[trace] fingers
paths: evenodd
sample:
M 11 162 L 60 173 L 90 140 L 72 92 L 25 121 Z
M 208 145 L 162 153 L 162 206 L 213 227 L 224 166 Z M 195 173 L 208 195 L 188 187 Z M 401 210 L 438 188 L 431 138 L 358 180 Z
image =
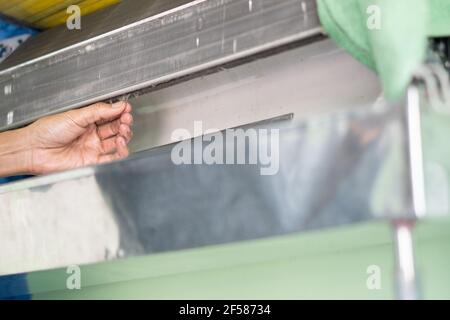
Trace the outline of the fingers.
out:
M 98 135 L 101 140 L 109 138 L 118 134 L 121 123 L 121 119 L 116 119 L 118 120 L 115 120 L 105 124 L 98 127 Z
M 97 134 L 101 144 L 101 150 L 96 162 L 103 163 L 126 158 L 129 154 L 129 150 L 127 145 L 130 141 L 132 137 L 132 132 L 130 127 L 133 123 L 133 118 L 131 114 L 132 108 L 130 104 L 126 102 L 121 101 L 114 104 L 98 103 L 81 109 L 69 111 L 70 118 L 79 126 L 86 128 L 90 126 L 97 127 Z
M 99 138 L 102 140 L 106 139 L 119 134 L 123 136 L 127 141 L 128 142 L 131 137 L 132 133 L 131 132 L 130 124 L 126 123 L 124 123 L 121 119 L 117 119 L 117 120 L 112 121 L 103 125 L 99 126 L 97 130 Z M 131 118 L 131 115 L 128 116 Z
M 128 143 L 132 136 L 131 128 L 130 127 L 133 123 L 133 118 L 131 114 L 131 107 L 128 103 L 124 112 L 120 117 L 120 118 L 103 124 L 98 127 L 98 135 L 101 140 L 106 139 L 119 134 L 123 136 Z
M 102 154 L 112 154 L 116 152 L 117 150 L 117 144 L 116 140 L 117 138 L 115 135 L 114 137 L 106 139 L 101 142 L 102 148 Z
M 116 136 L 118 137 L 111 138 L 104 141 L 105 145 L 104 147 L 106 152 L 106 148 L 108 148 L 108 150 L 112 152 L 111 153 L 102 155 L 99 157 L 99 163 L 104 163 L 116 160 L 124 159 L 124 158 L 128 157 L 129 153 L 128 147 L 126 142 L 124 138 L 120 136 Z
M 111 105 L 112 104 L 108 104 L 113 107 L 115 107 L 116 105 L 120 106 L 121 103 L 124 103 L 124 109 L 121 114 L 120 114 L 117 116 L 112 118 L 104 119 L 95 122 L 99 126 L 108 123 L 120 117 L 120 118 L 124 117 L 124 115 L 126 115 L 131 116 L 132 108 L 132 107 L 128 102 L 120 101 L 116 103 Z M 130 120 L 130 126 L 132 123 L 132 116 Z M 125 123 L 123 119 L 122 120 L 122 122 Z M 128 116 L 125 116 L 125 120 L 127 117 Z
M 128 156 L 129 154 L 129 152 L 127 144 L 123 137 L 120 136 L 116 138 L 117 149 L 116 153 L 119 158 L 124 158 Z
M 133 124 L 133 118 L 131 114 L 131 106 L 129 105 L 127 106 L 130 106 L 130 110 L 128 112 L 127 110 L 125 111 L 124 112 L 120 118 L 121 122 L 121 123 L 126 124 L 130 126 Z
M 132 137 L 132 131 L 129 125 L 121 124 L 119 128 L 119 132 L 120 136 L 121 136 L 125 139 L 126 143 L 129 143 Z
M 123 114 L 131 112 L 131 105 L 123 101 L 112 104 L 102 103 L 98 103 L 84 108 L 67 111 L 70 113 L 70 117 L 80 126 L 84 128 L 91 124 L 102 122 L 109 122 L 118 118 Z

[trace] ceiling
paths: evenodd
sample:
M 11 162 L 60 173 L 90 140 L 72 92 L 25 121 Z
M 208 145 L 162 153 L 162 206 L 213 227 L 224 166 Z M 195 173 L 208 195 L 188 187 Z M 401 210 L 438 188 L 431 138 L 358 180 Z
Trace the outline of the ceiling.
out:
M 11 17 L 28 25 L 40 29 L 46 29 L 65 23 L 69 15 L 66 11 L 68 6 L 73 5 L 78 5 L 80 8 L 83 15 L 85 15 L 117 3 L 122 0 L 0 0 L 0 14 Z

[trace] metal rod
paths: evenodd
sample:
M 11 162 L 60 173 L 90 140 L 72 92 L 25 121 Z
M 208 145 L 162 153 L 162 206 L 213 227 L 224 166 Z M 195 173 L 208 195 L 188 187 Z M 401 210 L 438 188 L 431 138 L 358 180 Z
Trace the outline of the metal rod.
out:
M 411 206 L 411 218 L 407 219 L 394 219 L 392 222 L 394 232 L 395 260 L 395 271 L 396 291 L 397 299 L 403 300 L 420 299 L 419 287 L 414 255 L 414 249 L 413 232 L 417 218 L 421 218 L 425 215 L 426 209 L 425 189 L 423 159 L 421 124 L 420 99 L 420 92 L 416 85 L 412 84 L 408 89 L 407 94 L 407 101 L 405 110 L 406 114 L 407 138 L 407 153 L 409 166 Z
M 412 198 L 412 207 L 413 213 L 416 217 L 420 218 L 424 216 L 426 209 L 425 190 L 423 158 L 422 141 L 420 103 L 420 95 L 419 90 L 415 85 L 411 85 L 407 92 L 407 117 L 408 143 L 409 168 Z
M 400 300 L 414 300 L 420 298 L 418 287 L 418 279 L 415 264 L 414 252 L 413 233 L 415 223 L 415 219 L 408 219 L 406 220 L 397 220 L 393 222 L 395 251 L 395 264 L 396 268 L 395 272 L 396 284 L 396 297 Z

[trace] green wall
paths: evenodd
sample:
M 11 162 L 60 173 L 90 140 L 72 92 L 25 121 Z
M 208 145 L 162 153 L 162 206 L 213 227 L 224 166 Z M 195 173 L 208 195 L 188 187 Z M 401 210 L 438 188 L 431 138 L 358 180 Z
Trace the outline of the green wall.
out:
M 389 224 L 382 222 L 377 222 L 258 240 L 243 242 L 119 260 L 81 267 L 81 290 L 66 290 L 67 269 L 60 269 L 28 274 L 28 284 L 34 299 L 348 299 L 394 299 L 392 234 Z M 419 223 L 416 233 L 416 252 L 423 296 L 427 299 L 450 299 L 450 220 L 436 220 Z M 367 267 L 371 265 L 378 265 L 381 271 L 381 290 L 368 290 L 366 283 L 368 276 Z

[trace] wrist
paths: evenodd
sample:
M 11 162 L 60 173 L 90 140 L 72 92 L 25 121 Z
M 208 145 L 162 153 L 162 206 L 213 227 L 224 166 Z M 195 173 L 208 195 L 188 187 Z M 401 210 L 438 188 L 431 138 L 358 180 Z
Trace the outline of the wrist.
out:
M 31 134 L 29 129 L 26 127 L 1 133 L 0 134 L 0 176 L 10 176 L 24 174 L 33 174 Z
M 34 146 L 33 139 L 32 127 L 30 124 L 29 126 L 19 129 L 23 131 L 22 132 L 26 146 L 24 150 L 22 150 L 23 166 L 26 173 L 32 175 L 36 174 L 34 170 L 33 158 L 33 153 L 35 149 L 35 144 Z

